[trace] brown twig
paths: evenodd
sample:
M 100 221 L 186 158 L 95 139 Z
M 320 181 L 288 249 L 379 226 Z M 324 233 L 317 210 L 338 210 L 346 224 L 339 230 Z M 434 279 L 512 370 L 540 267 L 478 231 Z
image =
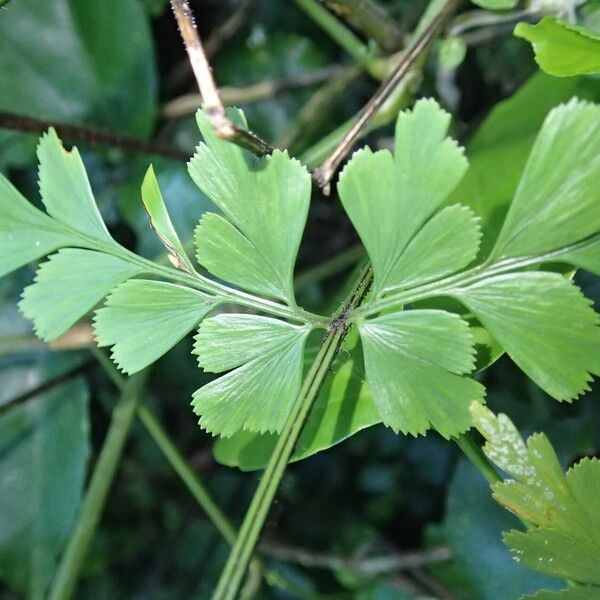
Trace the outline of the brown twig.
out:
M 100 145 L 114 147 L 133 152 L 158 155 L 178 160 L 187 161 L 189 157 L 189 153 L 182 150 L 159 143 L 146 141 L 135 137 L 116 133 L 95 127 L 74 125 L 52 120 L 39 119 L 0 110 L 0 128 L 41 135 L 52 126 L 61 138 L 85 142 L 94 145 Z
M 313 172 L 313 177 L 319 186 L 327 191 L 330 183 L 338 167 L 359 137 L 362 130 L 409 71 L 422 53 L 435 36 L 447 18 L 454 10 L 458 4 L 457 0 L 449 0 L 444 7 L 421 32 L 403 54 L 392 73 L 358 114 L 356 121 L 338 146 L 322 165 Z
M 271 153 L 273 150 L 268 144 L 255 134 L 231 122 L 226 113 L 218 92 L 211 70 L 199 37 L 192 12 L 186 0 L 171 0 L 171 6 L 179 27 L 180 33 L 186 49 L 202 98 L 206 114 L 216 134 L 221 138 L 232 142 L 260 156 Z
M 351 556 L 347 557 L 332 554 L 315 552 L 301 548 L 293 547 L 272 542 L 265 542 L 259 545 L 259 550 L 263 553 L 283 561 L 295 563 L 307 568 L 317 568 L 335 571 L 342 570 L 349 570 L 359 573 L 364 576 L 375 576 L 407 569 L 416 569 L 430 564 L 449 561 L 452 556 L 451 550 L 442 546 L 420 551 L 400 553 L 377 557 L 356 558 Z

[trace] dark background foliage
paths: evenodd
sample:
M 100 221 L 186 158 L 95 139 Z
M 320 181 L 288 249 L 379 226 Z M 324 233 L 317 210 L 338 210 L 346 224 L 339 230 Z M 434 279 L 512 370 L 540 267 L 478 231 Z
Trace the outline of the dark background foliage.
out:
M 369 599 L 431 597 L 444 599 L 503 600 L 559 583 L 530 572 L 512 561 L 499 533 L 517 525 L 514 519 L 491 500 L 488 486 L 455 447 L 434 434 L 418 439 L 401 437 L 378 425 L 289 468 L 263 536 L 264 544 L 303 549 L 312 554 L 363 557 L 448 546 L 454 559 L 434 566 L 370 577 L 354 569 L 339 570 L 304 568 L 292 561 L 266 558 L 280 578 L 261 588 L 260 598 L 350 598 Z M 174 21 L 165 0 L 52 0 L 14 0 L 0 12 L 0 110 L 142 136 L 191 153 L 199 137 L 192 116 L 166 117 L 162 108 L 171 100 L 196 89 Z M 117 392 L 88 350 L 56 351 L 34 342 L 29 324 L 18 314 L 15 303 L 24 284 L 32 279 L 33 266 L 0 281 L 0 598 L 19 598 L 26 589 L 32 558 L 27 546 L 36 534 L 30 520 L 44 508 L 25 484 L 22 498 L 5 498 L 10 477 L 28 476 L 54 489 L 60 509 L 42 518 L 45 548 L 61 547 L 60 519 L 72 520 L 85 472 L 89 472 L 105 435 Z M 207 598 L 226 557 L 227 546 L 139 423 L 135 424 L 76 595 L 77 599 L 167 599 Z M 265 80 L 289 80 L 331 65 L 351 65 L 349 56 L 291 1 L 255 0 L 230 38 L 216 41 L 221 25 L 241 6 L 238 0 L 193 0 L 201 37 L 214 43 L 211 59 L 219 86 L 243 87 Z M 210 205 L 188 178 L 184 162 L 78 142 L 104 216 L 117 239 L 148 257 L 162 252 L 141 207 L 139 187 L 148 162 L 153 162 L 181 239 L 188 239 L 198 218 Z M 507 98 L 537 71 L 528 44 L 511 36 L 510 29 L 496 28 L 469 46 L 465 60 L 456 71 L 441 71 L 435 46 L 425 66 L 420 95 L 436 95 L 455 115 L 454 135 L 465 143 L 497 102 Z M 240 523 L 259 476 L 220 466 L 212 457 L 212 438 L 201 431 L 189 405 L 191 394 L 205 378 L 190 355 L 191 339 L 185 340 L 157 363 L 143 401 L 152 408 L 233 523 Z M 546 396 L 504 357 L 483 374 L 491 408 L 508 413 L 523 433 L 546 430 L 566 466 L 581 455 L 596 454 L 600 437 L 597 389 L 573 405 L 556 403 Z M 336 199 L 315 193 L 298 265 L 298 274 L 352 246 L 358 241 Z M 252 129 L 272 143 L 290 137 L 301 109 L 321 84 L 285 90 L 256 103 L 242 104 Z M 290 148 L 297 156 L 356 112 L 376 89 L 377 83 L 363 73 L 330 100 L 296 136 Z M 35 136 L 0 129 L 0 165 L 27 197 L 36 198 Z M 325 310 L 329 298 L 349 274 L 342 271 L 326 281 L 312 281 L 300 294 L 300 304 Z M 426 3 L 420 0 L 391 0 L 383 4 L 405 32 L 412 30 Z M 578 279 L 587 295 L 600 301 L 599 281 L 582 273 Z M 370 134 L 368 142 L 376 147 L 390 143 L 392 125 Z M 46 472 L 28 471 L 33 455 L 48 451 Z M 49 429 L 58 428 L 53 447 L 43 443 Z M 58 543 L 48 542 L 48 523 L 56 525 Z M 509 174 L 511 163 L 499 163 L 498 181 Z M 50 391 L 28 396 L 49 380 Z M 11 449 L 25 445 L 18 456 Z

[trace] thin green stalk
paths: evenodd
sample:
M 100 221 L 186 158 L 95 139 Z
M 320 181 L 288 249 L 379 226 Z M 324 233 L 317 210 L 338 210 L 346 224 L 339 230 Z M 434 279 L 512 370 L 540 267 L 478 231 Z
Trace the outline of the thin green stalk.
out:
M 415 76 L 409 73 L 397 87 L 393 94 L 361 132 L 360 139 L 373 131 L 388 125 L 395 120 L 400 110 L 408 104 L 413 95 L 412 86 Z M 320 140 L 301 154 L 299 159 L 310 171 L 319 165 L 337 148 L 356 122 L 358 115 L 355 115 Z M 418 75 L 418 68 L 413 72 Z
M 163 454 L 215 527 L 227 542 L 232 546 L 235 541 L 237 533 L 227 517 L 220 509 L 198 476 L 193 470 L 156 417 L 143 404 L 138 404 L 136 411 L 138 417 Z M 253 597 L 263 575 L 267 578 L 270 570 L 264 569 L 261 561 L 255 557 L 250 565 L 249 575 L 241 595 L 244 599 Z M 92 350 L 102 367 L 118 389 L 123 389 L 128 381 L 118 370 L 107 355 L 95 346 Z
M 110 486 L 113 480 L 133 420 L 140 395 L 148 372 L 144 371 L 129 379 L 113 412 L 111 423 L 99 457 L 82 503 L 74 529 L 60 563 L 49 596 L 49 600 L 67 600 L 73 596 L 90 543 L 99 522 Z
M 219 507 L 212 498 L 206 488 L 184 458 L 154 415 L 144 405 L 139 405 L 137 409 L 138 417 L 175 471 L 179 476 L 195 499 L 205 512 L 215 527 L 229 544 L 234 544 L 236 537 L 236 531 Z
M 332 319 L 322 345 L 304 380 L 301 390 L 295 401 L 245 517 L 238 536 L 227 561 L 214 594 L 213 600 L 232 600 L 236 597 L 261 531 L 291 455 L 293 451 L 309 413 L 333 362 L 348 331 L 347 315 L 361 303 L 371 283 L 372 277 L 368 264 L 361 273 L 352 291 Z
M 374 66 L 374 53 L 349 29 L 338 19 L 316 0 L 295 0 L 296 4 L 305 12 L 320 26 L 328 33 L 328 35 L 350 54 L 370 72 Z
M 144 272 L 182 283 L 188 286 L 223 299 L 228 302 L 250 307 L 276 316 L 309 324 L 315 327 L 323 327 L 327 322 L 327 318 L 304 310 L 299 307 L 292 307 L 235 289 L 206 277 L 195 271 L 192 273 L 167 266 L 140 256 L 114 242 L 107 242 L 99 241 L 71 228 L 64 226 L 70 234 L 80 239 L 84 248 L 113 255 L 140 267 Z
M 535 256 L 526 256 L 503 259 L 494 262 L 491 257 L 481 264 L 461 272 L 411 289 L 392 292 L 383 297 L 377 297 L 354 312 L 351 318 L 353 322 L 358 321 L 368 316 L 393 308 L 428 298 L 460 294 L 461 288 L 472 285 L 490 277 L 554 261 L 560 261 L 561 257 L 572 252 L 584 249 L 597 243 L 600 238 L 600 234 L 596 234 L 583 240 L 565 247 Z
M 216 528 L 223 536 L 225 540 L 231 544 L 235 541 L 236 531 L 225 515 L 211 497 L 203 483 L 192 469 L 156 417 L 142 404 L 137 404 L 137 416 L 173 468 L 191 493 L 205 512 Z M 108 356 L 98 348 L 94 347 L 93 352 L 109 377 L 119 389 L 124 389 L 127 380 L 117 369 Z
M 502 478 L 494 468 L 485 455 L 481 447 L 475 440 L 471 432 L 469 431 L 454 440 L 465 455 L 480 472 L 491 486 L 504 480 Z

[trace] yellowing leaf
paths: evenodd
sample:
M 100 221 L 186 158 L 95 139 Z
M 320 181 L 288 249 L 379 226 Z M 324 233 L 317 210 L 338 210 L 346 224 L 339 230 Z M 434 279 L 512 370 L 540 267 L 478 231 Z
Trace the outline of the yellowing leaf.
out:
M 529 523 L 527 532 L 512 531 L 504 535 L 505 543 L 511 547 L 515 559 L 536 570 L 584 584 L 600 585 L 600 516 L 595 505 L 600 489 L 600 462 L 596 459 L 583 459 L 565 474 L 550 443 L 544 434 L 534 434 L 525 444 L 511 421 L 504 415 L 496 416 L 483 406 L 474 404 L 471 409 L 475 425 L 486 439 L 484 450 L 489 459 L 514 478 L 494 485 L 493 489 L 496 500 Z

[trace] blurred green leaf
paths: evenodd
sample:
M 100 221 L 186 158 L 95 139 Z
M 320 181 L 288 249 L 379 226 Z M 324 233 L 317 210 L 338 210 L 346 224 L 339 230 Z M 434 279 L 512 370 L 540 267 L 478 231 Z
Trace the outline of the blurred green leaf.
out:
M 443 40 L 438 51 L 440 65 L 443 69 L 450 70 L 456 69 L 464 61 L 467 50 L 467 46 L 463 39 L 457 36 L 451 36 Z
M 145 135 L 150 132 L 155 110 L 156 88 L 153 48 L 148 19 L 138 1 L 123 3 L 118 0 L 56 0 L 40 3 L 35 0 L 20 0 L 11 4 L 0 15 L 0 37 L 3 41 L 3 49 L 0 55 L 0 110 L 16 111 L 33 117 L 63 120 L 76 123 L 87 122 L 132 134 Z
M 0 562 L 0 578 L 22 591 L 28 598 L 41 599 L 52 577 L 57 559 L 71 531 L 80 500 L 85 478 L 85 469 L 89 451 L 87 414 L 88 396 L 87 387 L 82 379 L 74 379 L 33 398 L 22 405 L 13 408 L 0 417 Z
M 164 282 L 136 279 L 132 279 L 117 287 L 108 297 L 104 307 L 95 312 L 94 329 L 99 346 L 112 346 L 111 357 L 124 372 L 131 374 L 140 370 L 154 362 L 170 349 L 192 330 L 203 317 L 216 306 L 214 299 L 194 289 Z
M 554 76 L 563 77 L 585 74 L 600 73 L 600 36 L 585 27 L 575 25 L 551 16 L 547 16 L 534 25 L 522 22 L 517 24 L 514 31 L 515 35 L 528 41 L 532 44 L 535 55 L 535 60 L 544 71 Z
M 579 586 L 575 587 L 570 587 L 559 592 L 549 591 L 541 591 L 533 595 L 524 596 L 521 600 L 600 600 L 600 589 L 596 587 L 586 586 Z
M 508 549 L 502 542 L 502 531 L 520 526 L 518 520 L 492 500 L 488 485 L 481 475 L 464 457 L 459 463 L 450 485 L 446 499 L 446 509 L 443 525 L 443 531 L 447 543 L 455 555 L 454 559 L 470 582 L 477 594 L 473 597 L 479 600 L 500 600 L 515 599 L 526 593 L 533 593 L 541 588 L 552 589 L 560 589 L 564 584 L 560 581 L 532 571 L 513 560 Z
M 493 10 L 505 10 L 513 8 L 518 4 L 518 0 L 471 0 L 476 4 L 486 9 Z

